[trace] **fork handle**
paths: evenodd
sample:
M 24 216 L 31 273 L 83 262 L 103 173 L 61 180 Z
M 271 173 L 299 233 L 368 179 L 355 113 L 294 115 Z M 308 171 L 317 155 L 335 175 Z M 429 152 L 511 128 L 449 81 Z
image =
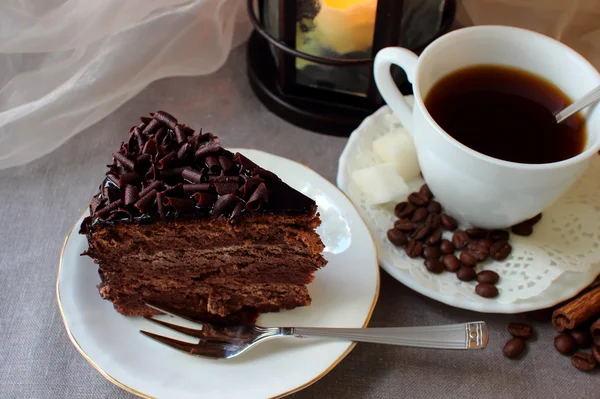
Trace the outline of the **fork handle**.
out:
M 294 327 L 282 328 L 282 335 L 290 335 L 298 337 L 313 337 L 336 338 L 358 342 L 386 344 L 414 347 L 445 349 L 482 349 L 486 347 L 488 340 L 488 333 L 486 323 L 482 321 L 468 323 L 436 326 L 416 327 L 362 328 L 316 328 Z

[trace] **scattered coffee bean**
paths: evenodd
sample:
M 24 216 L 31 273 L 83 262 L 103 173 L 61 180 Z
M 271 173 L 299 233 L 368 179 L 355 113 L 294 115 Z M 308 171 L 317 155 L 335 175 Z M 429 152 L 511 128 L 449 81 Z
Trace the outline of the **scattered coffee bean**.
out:
M 540 213 L 538 214 L 532 218 L 527 220 L 526 222 L 532 225 L 532 226 L 538 223 L 542 218 L 542 213 Z
M 504 240 L 495 242 L 490 248 L 489 253 L 493 260 L 501 261 L 505 259 L 511 254 L 512 248 L 510 244 Z
M 492 298 L 498 296 L 499 293 L 497 288 L 495 285 L 486 283 L 478 283 L 475 288 L 475 292 L 480 296 L 486 298 Z
M 409 220 L 405 219 L 401 219 L 394 222 L 394 228 L 400 230 L 400 231 L 409 232 L 413 231 L 416 227 L 414 223 L 413 223 Z
M 482 239 L 477 242 L 478 246 L 482 247 L 483 248 L 487 251 L 492 246 L 494 242 L 490 239 L 488 238 L 484 238 L 486 239 Z
M 475 257 L 478 262 L 483 262 L 487 259 L 489 255 L 488 250 L 477 245 L 474 249 L 466 251 L 468 252 L 473 256 Z
M 429 214 L 426 219 L 425 222 L 430 228 L 433 231 L 438 230 L 441 226 L 441 218 L 439 214 Z
M 554 338 L 554 345 L 558 352 L 564 355 L 569 355 L 575 352 L 576 348 L 576 343 L 574 338 L 570 335 L 566 333 L 561 333 Z
M 599 345 L 595 345 L 592 350 L 592 354 L 594 357 L 597 363 L 600 364 L 600 347 Z
M 428 259 L 437 259 L 441 256 L 441 252 L 439 248 L 435 246 L 428 245 L 424 247 L 423 252 L 423 258 Z
M 422 225 L 416 229 L 413 234 L 412 238 L 416 240 L 423 240 L 429 235 L 430 231 L 429 227 L 426 225 Z
M 453 243 L 446 239 L 443 239 L 440 244 L 440 248 L 442 253 L 445 254 L 453 254 L 455 250 Z
M 495 229 L 497 230 L 492 230 L 489 234 L 489 238 L 494 241 L 498 241 L 502 240 L 507 241 L 509 238 L 509 232 L 505 230 Z
M 442 208 L 440 203 L 432 200 L 427 207 L 428 212 L 437 214 L 441 213 Z
M 517 235 L 524 236 L 529 236 L 532 234 L 533 230 L 533 226 L 530 224 L 526 222 L 522 222 L 518 224 L 511 227 L 511 232 Z
M 465 232 L 461 230 L 457 230 L 453 235 L 452 240 L 452 244 L 454 245 L 455 249 L 461 249 L 465 248 L 468 244 L 469 242 L 469 238 Z M 442 225 L 443 223 L 443 214 L 442 216 Z
M 455 255 L 451 254 L 447 254 L 443 256 L 442 261 L 444 265 L 445 269 L 451 272 L 456 272 L 461 268 L 461 264 L 457 257 Z
M 426 197 L 430 200 L 432 199 L 434 195 L 433 194 L 429 188 L 427 184 L 423 184 L 420 189 L 418 193 Z
M 416 222 L 421 222 L 425 220 L 427 218 L 428 214 L 427 210 L 423 207 L 418 207 L 415 211 L 412 216 L 411 221 Z
M 459 257 L 460 262 L 464 265 L 469 267 L 473 267 L 477 264 L 477 260 L 473 254 L 469 252 L 462 252 Z
M 442 212 L 441 217 L 441 223 L 444 228 L 448 230 L 452 231 L 456 229 L 458 224 L 456 220 L 452 217 Z
M 474 280 L 476 276 L 476 273 L 474 269 L 470 267 L 462 266 L 461 266 L 457 272 L 457 278 L 462 281 L 468 282 Z
M 417 192 L 412 192 L 408 197 L 408 201 L 414 205 L 417 206 L 423 206 L 428 204 L 429 202 L 429 198 Z
M 424 263 L 428 271 L 435 274 L 439 274 L 443 272 L 444 270 L 444 266 L 442 262 L 438 259 L 426 259 Z
M 479 239 L 486 238 L 488 234 L 488 231 L 484 229 L 480 228 L 470 228 L 465 231 L 468 236 L 472 239 Z
M 416 208 L 414 205 L 408 202 L 401 202 L 395 206 L 394 212 L 396 216 L 397 217 L 401 219 L 411 217 Z
M 414 239 L 411 239 L 407 244 L 405 250 L 406 253 L 408 257 L 415 258 L 420 257 L 423 251 L 423 247 L 422 243 Z
M 477 281 L 480 283 L 497 284 L 499 280 L 499 276 L 496 272 L 489 270 L 485 270 L 480 272 L 477 274 Z M 513 324 L 519 324 L 517 323 L 510 323 Z M 510 330 L 510 324 L 509 326 L 509 332 Z M 520 335 L 515 335 L 518 336 Z
M 576 343 L 579 348 L 587 348 L 592 345 L 593 341 L 590 331 L 586 328 L 579 328 L 570 331 L 570 334 L 574 339 Z
M 425 241 L 427 245 L 437 245 L 441 242 L 442 236 L 442 231 L 440 230 L 436 230 L 438 231 L 434 231 Z
M 572 364 L 579 370 L 585 372 L 593 371 L 596 367 L 596 361 L 592 354 L 587 353 L 583 352 L 579 352 L 574 355 L 571 359 Z
M 519 337 L 515 337 L 508 340 L 503 348 L 503 352 L 506 357 L 513 359 L 519 356 L 524 351 L 525 347 L 525 340 Z
M 513 322 L 508 324 L 508 331 L 512 336 L 521 338 L 526 339 L 530 338 L 533 334 L 533 329 L 531 325 L 523 323 L 517 322 Z
M 387 235 L 389 241 L 394 245 L 399 246 L 403 246 L 407 244 L 408 240 L 408 239 L 407 235 L 403 232 L 395 228 L 393 229 L 388 230 Z

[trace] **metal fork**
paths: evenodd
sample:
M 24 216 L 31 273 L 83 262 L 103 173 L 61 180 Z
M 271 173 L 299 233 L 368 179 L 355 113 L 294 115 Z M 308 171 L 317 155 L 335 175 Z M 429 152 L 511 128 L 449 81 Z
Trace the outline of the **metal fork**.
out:
M 265 327 L 243 324 L 221 326 L 210 323 L 196 321 L 155 306 L 147 304 L 151 308 L 172 316 L 184 318 L 202 327 L 201 329 L 190 328 L 170 323 L 150 317 L 144 318 L 162 326 L 199 339 L 198 343 L 189 343 L 142 330 L 142 334 L 168 346 L 196 356 L 221 359 L 234 357 L 244 352 L 260 342 L 277 337 L 319 337 L 371 343 L 388 344 L 413 347 L 444 349 L 484 349 L 488 342 L 488 333 L 486 323 L 481 321 L 449 325 L 418 327 L 353 328 L 319 328 L 297 327 Z

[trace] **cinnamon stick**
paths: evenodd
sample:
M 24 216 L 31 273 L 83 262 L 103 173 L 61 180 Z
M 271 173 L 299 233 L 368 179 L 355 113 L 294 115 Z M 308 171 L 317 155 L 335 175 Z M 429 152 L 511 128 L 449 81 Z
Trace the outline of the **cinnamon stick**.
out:
M 590 291 L 580 296 L 554 311 L 552 317 L 552 322 L 555 329 L 560 332 L 564 331 L 566 329 L 572 329 L 596 316 L 600 315 L 600 287 L 596 287 Z
M 590 330 L 591 333 L 595 344 L 599 346 L 600 346 L 600 318 L 597 320 L 591 325 Z

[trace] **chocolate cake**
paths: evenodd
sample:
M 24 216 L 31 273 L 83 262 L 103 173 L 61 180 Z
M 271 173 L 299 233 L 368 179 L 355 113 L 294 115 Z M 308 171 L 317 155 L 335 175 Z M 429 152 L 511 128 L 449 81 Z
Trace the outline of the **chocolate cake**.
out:
M 101 280 L 99 287 L 100 295 L 113 303 L 117 311 L 125 315 L 146 316 L 158 313 L 144 304 L 149 303 L 184 313 L 192 317 L 231 320 L 252 320 L 258 313 L 309 305 L 311 300 L 306 285 L 313 280 L 315 271 L 327 263 L 321 254 L 324 247 L 315 230 L 321 222 L 315 202 L 286 184 L 273 173 L 260 167 L 240 153 L 232 153 L 221 147 L 219 138 L 210 133 L 198 133 L 166 112 L 159 111 L 141 118 L 141 124 L 130 129 L 129 140 L 115 153 L 98 194 L 93 197 L 89 207 L 90 215 L 84 219 L 79 232 L 87 236 L 89 247 L 84 253 L 95 260 Z

